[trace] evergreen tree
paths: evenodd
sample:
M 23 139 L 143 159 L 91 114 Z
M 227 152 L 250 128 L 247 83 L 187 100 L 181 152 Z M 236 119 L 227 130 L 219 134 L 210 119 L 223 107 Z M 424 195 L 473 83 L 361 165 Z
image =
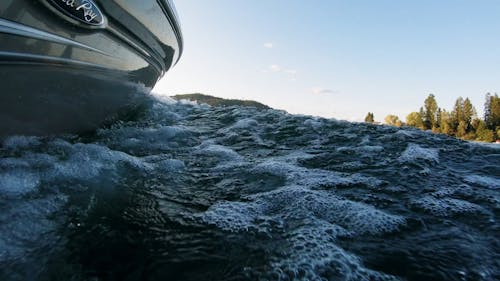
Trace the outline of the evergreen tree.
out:
M 487 93 L 485 97 L 484 112 L 484 120 L 488 128 L 491 128 L 491 94 L 489 93 Z
M 456 133 L 456 137 L 461 138 L 465 137 L 465 136 L 467 132 L 467 125 L 465 121 L 460 119 L 459 124 L 457 127 Z
M 471 123 L 472 127 L 472 130 L 477 131 L 482 121 L 484 124 L 484 121 L 476 117 L 476 118 L 473 119 Z
M 364 120 L 364 121 L 368 123 L 374 123 L 374 114 L 370 112 L 369 111 Z
M 486 96 L 485 109 L 484 108 L 485 114 L 485 118 L 484 116 L 486 127 L 494 132 L 495 138 L 500 138 L 500 136 L 498 133 L 500 129 L 500 99 L 498 95 L 499 94 L 496 94 L 492 95 L 488 93 Z
M 459 97 L 456 101 L 453 109 L 451 113 L 451 123 L 452 131 L 456 133 L 458 130 L 459 123 L 464 121 L 463 107 L 464 101 L 462 97 Z
M 437 123 L 437 115 L 438 107 L 437 103 L 433 94 L 429 94 L 429 95 L 424 102 L 424 115 L 423 119 L 424 125 L 426 129 L 433 129 L 433 130 L 438 126 Z
M 500 99 L 498 94 L 491 95 L 487 92 L 484 113 L 484 121 L 477 117 L 477 113 L 469 98 L 464 99 L 460 97 L 456 99 L 454 106 L 451 112 L 445 110 L 438 107 L 434 94 L 429 94 L 424 103 L 424 106 L 420 107 L 419 112 L 412 112 L 406 116 L 406 124 L 424 130 L 431 130 L 436 133 L 441 133 L 465 139 L 491 142 L 500 138 Z M 384 119 L 385 123 L 390 125 L 397 126 L 406 125 L 395 115 L 387 115 Z M 365 122 L 373 122 L 373 113 L 369 112 L 365 118 Z
M 440 111 L 440 132 L 444 134 L 451 135 L 452 135 L 453 131 L 452 132 L 452 127 L 450 115 L 447 111 L 443 109 L 443 110 Z
M 474 107 L 470 101 L 469 98 L 466 98 L 463 103 L 463 117 L 467 127 L 466 131 L 469 132 L 472 130 L 472 125 L 471 123 L 473 119 L 476 115 L 476 111 Z
M 472 140 L 476 140 L 478 139 L 477 132 L 479 127 L 481 123 L 482 122 L 484 126 L 484 121 L 475 116 L 472 120 L 469 132 L 466 134 L 465 139 Z
M 436 127 L 433 131 L 437 133 L 441 133 L 441 128 L 440 130 L 441 124 L 441 119 L 442 113 L 441 115 L 442 109 L 440 108 L 438 108 L 436 115 Z
M 425 112 L 423 107 L 420 107 L 419 112 L 420 118 L 422 121 L 422 130 L 426 130 L 427 128 L 425 126 L 424 122 L 426 113 Z
M 490 113 L 491 119 L 490 117 L 491 123 L 491 128 L 489 129 L 495 129 L 498 127 L 500 127 L 500 98 L 497 93 L 496 95 L 491 96 L 490 109 Z
M 480 120 L 478 121 L 476 132 L 476 140 L 481 141 L 489 142 L 493 142 L 494 140 L 494 134 L 492 130 L 488 129 L 486 124 L 484 121 Z

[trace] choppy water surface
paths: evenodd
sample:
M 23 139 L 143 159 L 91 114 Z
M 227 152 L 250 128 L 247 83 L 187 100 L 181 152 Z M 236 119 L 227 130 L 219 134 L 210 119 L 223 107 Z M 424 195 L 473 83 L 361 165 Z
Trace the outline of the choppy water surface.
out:
M 131 121 L 117 123 L 92 135 L 44 138 L 12 137 L 4 141 L 0 150 L 0 280 L 500 280 L 500 225 L 497 221 L 500 208 L 500 146 L 467 143 L 444 136 L 412 130 L 291 115 L 278 111 L 238 107 L 212 108 L 207 105 L 153 101 Z

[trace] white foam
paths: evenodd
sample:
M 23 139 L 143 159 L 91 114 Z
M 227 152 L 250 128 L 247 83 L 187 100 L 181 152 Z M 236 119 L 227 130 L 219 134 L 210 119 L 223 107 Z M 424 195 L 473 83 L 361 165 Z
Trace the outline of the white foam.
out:
M 406 222 L 403 217 L 389 214 L 368 205 L 340 198 L 325 191 L 316 191 L 297 186 L 289 186 L 272 191 L 248 196 L 248 202 L 234 202 L 224 201 L 213 205 L 205 212 L 198 215 L 205 223 L 214 225 L 226 231 L 235 232 L 268 233 L 275 236 L 280 235 L 285 242 L 279 256 L 270 256 L 271 279 L 282 280 L 288 279 L 301 280 L 319 280 L 321 272 L 331 271 L 345 278 L 354 276 L 360 280 L 369 276 L 390 280 L 394 277 L 375 272 L 365 268 L 357 257 L 344 251 L 337 243 L 337 238 L 349 236 L 368 235 L 379 235 L 383 233 L 396 231 Z
M 188 105 L 197 106 L 200 104 L 195 100 L 183 99 L 179 99 L 181 100 L 178 100 L 178 103 L 185 105 Z
M 410 143 L 407 147 L 406 149 L 399 158 L 399 162 L 406 163 L 410 163 L 414 162 L 418 160 L 426 160 L 432 162 L 439 163 L 439 153 L 438 149 L 428 148 L 424 148 L 416 144 L 412 143 Z
M 310 169 L 291 164 L 295 159 L 302 159 L 298 157 L 296 158 L 291 158 L 290 163 L 273 160 L 269 160 L 257 165 L 254 169 L 255 172 L 263 173 L 267 173 L 286 178 L 288 184 L 294 184 L 311 188 L 326 187 L 347 186 L 357 184 L 364 184 L 370 186 L 375 186 L 381 184 L 380 180 L 356 174 L 348 175 L 332 171 L 319 169 Z
M 207 143 L 200 145 L 200 149 L 196 152 L 199 153 L 207 155 L 214 156 L 224 160 L 237 161 L 242 161 L 244 158 L 239 154 L 230 148 L 225 146 L 214 144 L 208 143 Z
M 265 203 L 264 205 L 273 205 L 275 201 L 281 202 L 284 214 L 288 213 L 293 214 L 297 212 L 304 214 L 311 214 L 315 217 L 343 227 L 350 232 L 354 234 L 363 234 L 367 233 L 374 234 L 378 234 L 384 232 L 391 232 L 397 230 L 399 226 L 405 223 L 405 219 L 399 216 L 390 215 L 382 211 L 376 209 L 369 205 L 344 199 L 340 197 L 333 195 L 327 191 L 317 190 L 311 190 L 298 186 L 292 186 L 256 195 L 258 202 Z
M 239 120 L 229 127 L 228 129 L 245 129 L 254 128 L 258 126 L 259 124 L 255 119 L 249 118 L 245 118 Z
M 253 222 L 258 218 L 266 218 L 279 223 L 297 219 L 319 219 L 343 228 L 350 233 L 357 235 L 370 234 L 375 235 L 386 232 L 392 232 L 398 230 L 401 225 L 405 224 L 405 219 L 399 216 L 387 214 L 368 205 L 340 198 L 325 191 L 316 191 L 297 186 L 289 186 L 272 191 L 249 196 L 250 202 L 224 202 L 214 205 L 202 216 L 204 221 L 217 225 L 226 230 L 239 231 L 246 229 L 259 228 Z
M 205 212 L 201 216 L 202 220 L 207 223 L 215 225 L 224 230 L 233 232 L 252 231 L 260 230 L 255 220 L 259 217 L 263 217 L 261 207 L 255 204 L 249 204 L 241 202 L 220 202 L 213 205 Z
M 176 159 L 166 159 L 156 163 L 156 166 L 160 169 L 164 171 L 173 172 L 179 172 L 185 169 L 185 165 L 183 161 Z
M 0 173 L 0 197 L 4 196 L 11 197 L 20 196 L 28 193 L 33 191 L 39 186 L 40 182 L 40 177 L 36 174 L 31 172 L 14 170 L 6 173 Z
M 173 99 L 173 98 L 168 96 L 154 91 L 154 92 L 151 93 L 156 99 L 162 103 L 172 105 L 177 103 L 177 100 Z
M 277 157 L 270 158 L 269 160 L 272 161 L 277 161 L 297 165 L 299 161 L 304 160 L 311 159 L 315 157 L 315 156 L 306 152 L 299 150 L 297 151 L 293 151 L 285 155 Z
M 9 149 L 20 149 L 29 147 L 34 146 L 40 144 L 39 138 L 34 136 L 11 136 L 6 139 L 5 139 L 3 143 L 3 147 Z
M 316 118 L 312 118 L 305 120 L 303 124 L 306 126 L 313 128 L 314 130 L 318 130 L 324 126 L 324 122 L 323 124 L 322 119 Z
M 127 147 L 128 146 L 137 148 L 147 146 L 147 148 L 155 148 L 156 145 L 163 146 L 166 142 L 181 139 L 189 134 L 189 130 L 187 128 L 180 126 L 160 126 L 158 127 L 152 128 L 118 127 L 110 129 L 101 130 L 98 132 L 102 135 L 109 136 L 119 141 L 119 145 Z M 127 142 L 127 145 L 126 145 L 122 142 Z
M 480 146 L 489 148 L 494 149 L 500 150 L 500 144 L 498 143 L 493 143 L 477 141 L 468 141 L 468 144 L 472 146 Z
M 369 145 L 370 141 L 370 136 L 366 135 L 368 136 L 364 136 L 360 142 L 359 144 L 362 145 Z
M 471 184 L 476 184 L 487 188 L 494 189 L 500 189 L 500 179 L 486 176 L 478 175 L 469 175 L 464 177 L 464 181 Z
M 359 135 L 352 133 L 340 133 L 336 135 L 343 137 L 344 137 L 350 140 L 358 139 L 359 137 Z
M 181 127 L 177 126 L 164 126 L 150 130 L 146 130 L 147 137 L 153 137 L 161 141 L 161 140 L 170 139 L 178 136 L 186 132 L 186 128 Z
M 174 159 L 170 156 L 165 154 L 160 154 L 156 155 L 146 156 L 139 159 L 145 163 L 147 163 L 148 169 L 154 169 L 161 172 L 180 172 L 185 169 L 185 165 L 184 161 L 178 159 Z
M 166 122 L 178 121 L 184 118 L 173 110 L 176 108 L 177 101 L 173 100 L 173 103 L 168 102 L 170 101 L 164 102 L 155 102 L 152 107 L 148 112 L 148 119 L 150 119 L 156 123 L 162 124 Z
M 144 162 L 139 158 L 127 154 L 123 152 L 112 150 L 104 146 L 93 144 L 83 144 L 79 143 L 72 145 L 68 143 L 62 143 L 61 146 L 66 147 L 68 155 L 66 159 L 54 163 L 54 167 L 51 171 L 52 178 L 73 179 L 88 180 L 96 177 L 106 170 L 113 170 L 117 168 L 117 165 L 126 164 L 134 168 L 145 171 L 151 170 L 152 166 Z
M 400 129 L 394 134 L 399 135 L 412 138 L 417 136 L 417 135 L 421 133 L 420 131 L 404 129 Z
M 221 128 L 217 131 L 218 135 L 222 135 L 221 140 L 232 142 L 232 140 L 241 141 L 241 135 L 245 135 L 245 142 L 250 141 L 259 145 L 267 146 L 275 143 L 268 141 L 263 141 L 260 135 L 261 130 L 262 126 L 253 118 L 245 117 L 246 118 L 239 119 L 234 123 L 230 126 Z M 238 115 L 240 114 L 239 110 L 234 110 Z
M 30 168 L 30 163 L 26 160 L 22 158 L 0 158 L 0 168 L 8 169 L 12 169 L 21 168 L 26 169 Z
M 337 148 L 336 150 L 339 152 L 356 152 L 367 153 L 369 154 L 382 152 L 385 149 L 381 146 L 375 146 L 367 145 L 363 145 L 361 146 L 341 147 Z
M 182 135 L 187 132 L 186 128 L 181 127 L 177 126 L 162 126 L 155 128 L 126 128 L 120 132 L 129 138 L 134 138 L 152 143 L 157 142 L 161 142 L 175 138 Z M 118 132 L 115 129 L 114 133 Z
M 432 196 L 427 196 L 413 201 L 411 204 L 426 211 L 427 212 L 440 217 L 447 217 L 458 214 L 471 213 L 479 213 L 484 212 L 484 209 L 480 206 L 476 204 L 463 200 L 452 198 L 436 198 Z
M 301 227 L 287 234 L 288 248 L 283 250 L 283 254 L 278 258 L 272 259 L 270 276 L 275 280 L 324 280 L 325 273 L 330 277 L 334 276 L 339 280 L 398 280 L 396 277 L 374 271 L 364 267 L 361 260 L 354 255 L 347 252 L 336 244 L 335 234 L 343 230 L 336 227 L 322 222 L 313 221 L 306 226 Z

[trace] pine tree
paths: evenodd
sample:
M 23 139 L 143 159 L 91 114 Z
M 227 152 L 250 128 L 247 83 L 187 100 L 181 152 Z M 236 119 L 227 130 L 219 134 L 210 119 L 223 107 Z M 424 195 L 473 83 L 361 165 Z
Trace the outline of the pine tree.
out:
M 442 113 L 441 115 L 442 109 L 440 108 L 438 108 L 436 115 L 436 125 L 435 129 L 433 129 L 434 132 L 439 133 L 441 132 L 441 117 Z
M 453 109 L 451 113 L 451 123 L 453 132 L 457 133 L 460 122 L 464 122 L 463 106 L 464 102 L 462 97 L 459 97 L 456 101 Z
M 500 99 L 497 93 L 493 95 L 489 94 L 486 95 L 485 110 L 484 108 L 485 114 L 485 118 L 484 116 L 486 127 L 494 133 L 494 138 L 496 139 L 500 138 Z
M 474 131 L 477 131 L 479 126 L 480 126 L 481 121 L 482 122 L 484 123 L 484 121 L 476 117 L 476 118 L 473 119 L 471 123 L 472 127 Z
M 440 111 L 440 132 L 444 134 L 450 135 L 453 133 L 452 128 L 450 114 L 444 109 Z
M 464 120 L 460 120 L 462 121 L 459 121 L 459 125 L 457 127 L 456 133 L 456 137 L 461 138 L 462 138 L 466 135 L 467 131 L 467 125 L 465 121 Z
M 484 119 L 485 123 L 488 128 L 491 128 L 491 94 L 489 93 L 487 93 L 485 97 L 484 112 Z
M 421 129 L 423 130 L 427 130 L 429 128 L 426 128 L 424 120 L 426 115 L 425 111 L 423 107 L 420 107 L 419 112 L 420 120 L 422 120 L 422 125 Z
M 474 107 L 470 101 L 469 98 L 466 98 L 463 103 L 463 116 L 464 120 L 463 120 L 466 124 L 466 131 L 469 132 L 472 130 L 472 125 L 471 123 L 473 119 L 476 115 L 476 111 Z
M 437 113 L 438 107 L 437 103 L 433 94 L 429 94 L 429 95 L 424 102 L 424 119 L 423 117 L 424 124 L 426 129 L 432 129 L 434 130 L 437 126 Z
M 496 94 L 492 96 L 491 95 L 490 108 L 490 114 L 491 118 L 490 119 L 491 125 L 490 129 L 494 130 L 498 127 L 500 127 L 500 97 Z
M 476 140 L 481 141 L 489 142 L 493 142 L 494 140 L 494 133 L 492 130 L 488 129 L 486 123 L 484 122 L 485 121 L 479 120 L 476 131 Z
M 364 120 L 364 121 L 368 123 L 374 123 L 374 114 L 370 112 L 369 111 Z
M 460 97 L 456 99 L 453 109 L 450 112 L 438 107 L 435 97 L 432 93 L 425 99 L 424 106 L 420 107 L 419 112 L 412 112 L 406 116 L 406 125 L 426 130 L 430 129 L 436 133 L 441 133 L 465 139 L 484 141 L 490 142 L 500 138 L 500 97 L 496 93 L 493 95 L 487 92 L 484 111 L 484 121 L 478 118 L 476 110 L 472 103 L 468 97 L 464 99 Z M 387 124 L 395 126 L 400 126 L 405 125 L 396 115 L 387 115 L 384 119 Z M 365 122 L 374 122 L 374 115 L 369 111 L 365 118 Z

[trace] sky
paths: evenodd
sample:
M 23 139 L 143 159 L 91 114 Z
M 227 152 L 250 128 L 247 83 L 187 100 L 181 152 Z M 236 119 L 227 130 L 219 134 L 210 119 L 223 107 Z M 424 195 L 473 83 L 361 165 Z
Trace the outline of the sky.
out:
M 433 93 L 440 107 L 451 109 L 457 97 L 469 97 L 482 116 L 485 93 L 500 93 L 500 0 L 420 0 L 416 1 L 372 0 L 251 0 L 175 0 L 184 38 L 184 52 L 180 62 L 160 80 L 153 91 L 164 96 L 197 92 L 225 98 L 251 99 L 288 112 L 354 121 L 362 121 L 368 112 L 373 112 L 377 121 L 382 121 L 387 114 L 396 114 L 404 121 L 407 114 L 420 108 L 428 94 Z

